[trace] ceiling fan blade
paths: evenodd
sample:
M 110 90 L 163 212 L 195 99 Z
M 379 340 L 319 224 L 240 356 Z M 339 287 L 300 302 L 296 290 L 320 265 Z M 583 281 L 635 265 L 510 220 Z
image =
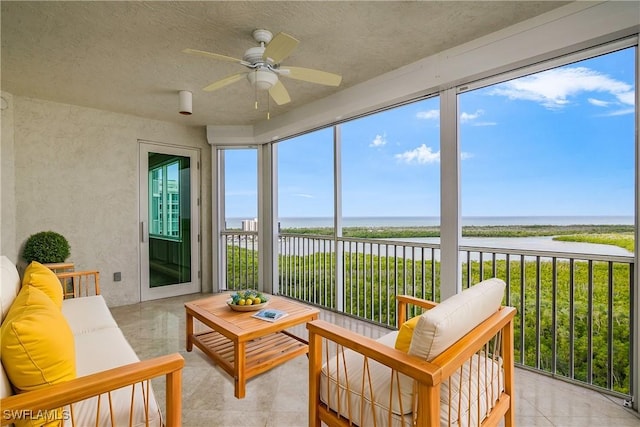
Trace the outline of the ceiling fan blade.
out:
M 289 96 L 288 92 L 280 80 L 276 84 L 269 89 L 269 94 L 272 98 L 278 105 L 282 105 L 290 102 L 291 100 L 290 96 Z
M 247 73 L 243 72 L 244 73 L 237 73 L 226 77 L 210 84 L 202 89 L 205 91 L 213 91 L 221 88 L 236 82 L 240 80 L 245 77 Z
M 281 69 L 286 72 L 281 75 L 291 78 L 308 82 L 331 86 L 339 86 L 342 78 L 340 75 L 318 70 L 299 67 L 286 67 Z
M 239 63 L 244 65 L 248 64 L 246 62 L 240 59 L 227 56 L 210 52 L 193 49 L 185 49 L 181 52 L 185 53 L 203 56 L 210 58 L 224 61 L 228 62 L 232 62 Z
M 269 58 L 276 64 L 280 62 L 291 54 L 298 44 L 298 40 L 287 34 L 281 32 L 276 35 L 268 44 L 265 49 L 263 56 L 263 60 Z

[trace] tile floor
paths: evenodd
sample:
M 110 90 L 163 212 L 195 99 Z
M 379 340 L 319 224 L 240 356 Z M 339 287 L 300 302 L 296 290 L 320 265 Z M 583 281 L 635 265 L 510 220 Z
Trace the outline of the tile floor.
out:
M 197 294 L 111 308 L 113 315 L 140 358 L 144 359 L 178 351 L 186 359 L 183 374 L 183 427 L 216 427 L 220 426 L 247 427 L 302 427 L 308 425 L 307 394 L 307 357 L 299 357 L 248 381 L 246 399 L 238 400 L 233 395 L 233 383 L 230 377 L 214 364 L 197 348 L 188 353 L 185 349 L 185 318 L 183 302 L 204 297 Z M 622 407 L 621 400 L 522 369 L 516 369 L 516 426 L 521 427 L 537 426 L 624 427 L 640 427 L 640 416 Z M 322 312 L 321 318 L 375 338 L 386 332 L 385 329 L 328 312 Z M 157 399 L 164 406 L 164 379 L 158 379 L 152 382 Z M 306 328 L 298 327 L 292 331 L 306 337 Z

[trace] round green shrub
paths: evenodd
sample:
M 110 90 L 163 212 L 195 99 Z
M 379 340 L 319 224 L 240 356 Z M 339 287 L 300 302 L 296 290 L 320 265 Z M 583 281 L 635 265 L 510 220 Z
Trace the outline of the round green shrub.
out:
M 70 256 L 70 246 L 65 237 L 58 233 L 51 231 L 44 231 L 31 235 L 26 242 L 22 254 L 22 258 L 28 263 L 34 260 L 41 263 L 56 263 L 63 262 Z

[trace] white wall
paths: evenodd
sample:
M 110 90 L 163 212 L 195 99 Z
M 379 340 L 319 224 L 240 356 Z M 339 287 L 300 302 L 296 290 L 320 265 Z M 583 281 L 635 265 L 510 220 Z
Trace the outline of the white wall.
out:
M 139 273 L 139 139 L 201 149 L 202 235 L 207 236 L 210 232 L 210 150 L 203 128 L 190 127 L 70 105 L 13 96 L 13 159 L 5 157 L 5 151 L 10 152 L 9 146 L 5 149 L 3 121 L 2 170 L 2 228 L 3 240 L 15 240 L 2 247 L 2 251 L 13 255 L 19 252 L 27 237 L 35 232 L 51 230 L 61 233 L 69 240 L 71 251 L 70 261 L 76 263 L 76 269 L 98 269 L 101 274 L 101 291 L 110 306 L 140 302 Z M 210 267 L 210 243 L 203 239 L 202 254 L 202 281 L 204 290 L 211 290 Z M 5 203 L 10 204 L 13 195 L 15 203 L 15 221 L 5 209 Z M 5 163 L 8 167 L 6 175 L 11 175 L 11 165 L 14 167 L 15 192 L 11 187 L 11 176 L 5 181 Z M 122 282 L 113 282 L 113 272 L 122 272 Z

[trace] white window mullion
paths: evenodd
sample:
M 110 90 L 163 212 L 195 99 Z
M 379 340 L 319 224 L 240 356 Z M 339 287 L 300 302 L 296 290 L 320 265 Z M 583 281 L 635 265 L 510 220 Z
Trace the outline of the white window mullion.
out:
M 333 140 L 334 170 L 334 238 L 335 268 L 335 279 L 336 309 L 340 312 L 344 312 L 344 280 L 343 270 L 344 266 L 343 257 L 343 246 L 340 241 L 342 234 L 342 182 L 341 141 L 341 129 L 339 124 L 334 126 Z
M 441 301 L 446 299 L 461 291 L 461 267 L 459 249 L 461 236 L 460 157 L 458 134 L 458 104 L 456 90 L 452 88 L 442 92 L 440 98 L 441 107 L 440 112 L 441 139 L 440 144 L 441 203 L 440 223 L 440 295 Z
M 639 288 L 640 280 L 640 185 L 640 77 L 640 49 L 638 44 L 636 44 L 635 55 L 636 64 L 635 69 L 635 135 L 635 219 L 635 257 L 634 282 L 636 291 L 632 302 L 633 309 L 634 323 L 632 331 L 633 337 L 631 384 L 633 384 L 632 397 L 633 398 L 632 405 L 634 410 L 640 411 L 640 292 Z

